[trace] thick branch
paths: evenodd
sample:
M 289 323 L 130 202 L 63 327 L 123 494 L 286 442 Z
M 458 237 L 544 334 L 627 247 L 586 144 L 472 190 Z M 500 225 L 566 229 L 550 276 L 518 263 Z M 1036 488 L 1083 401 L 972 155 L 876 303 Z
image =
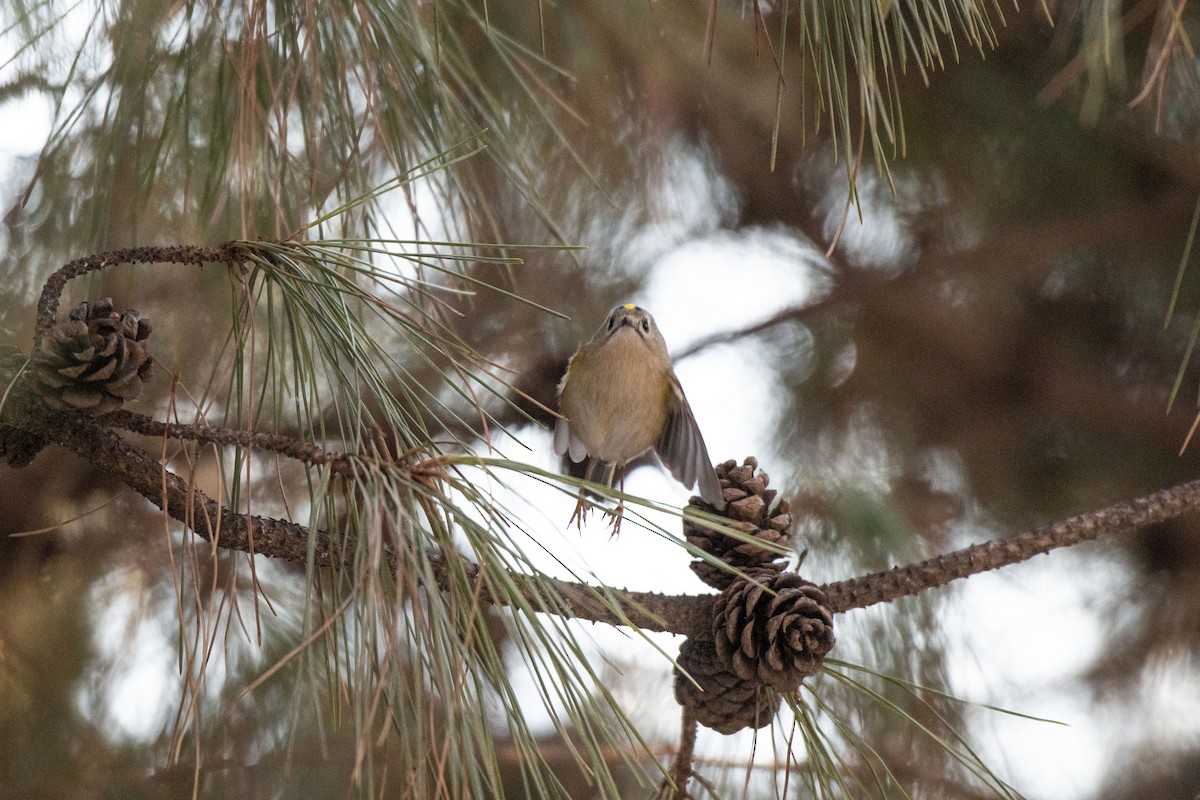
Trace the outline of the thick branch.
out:
M 289 521 L 238 513 L 218 503 L 163 466 L 140 449 L 98 424 L 64 415 L 46 420 L 45 432 L 49 439 L 117 477 L 171 516 L 182 522 L 195 533 L 221 547 L 303 563 L 307 560 L 309 528 Z M 329 566 L 333 560 L 328 533 L 317 530 L 314 543 L 314 555 L 317 566 Z
M 96 423 L 67 416 L 10 421 L 29 423 L 13 430 L 32 429 L 112 473 L 190 529 L 223 548 L 305 563 L 311 554 L 315 566 L 349 565 L 350 553 L 343 553 L 326 531 L 314 531 L 293 522 L 239 513 L 220 505 L 142 451 Z M 1040 553 L 1177 517 L 1200 508 L 1200 481 L 1194 481 L 1018 534 L 880 573 L 824 585 L 831 609 L 838 613 L 920 593 L 978 573 L 1025 561 Z M 704 638 L 710 637 L 713 595 L 674 595 L 599 588 L 541 576 L 510 574 L 523 602 L 543 612 L 572 618 Z M 443 589 L 465 578 L 484 601 L 498 605 L 513 602 L 514 598 L 493 595 L 487 588 L 483 569 L 458 555 L 433 556 L 435 579 Z M 202 438 L 203 427 L 179 431 L 131 423 L 144 432 L 187 433 Z M 396 553 L 390 552 L 390 564 L 396 565 Z
M 219 547 L 306 564 L 312 535 L 312 562 L 319 567 L 350 564 L 352 552 L 342 553 L 327 531 L 313 530 L 289 521 L 238 513 L 220 504 L 111 431 L 71 417 L 47 419 L 46 432 L 50 439 L 118 477 L 161 509 Z M 708 636 L 713 595 L 687 595 L 669 596 L 657 593 L 595 588 L 582 584 L 540 576 L 510 575 L 526 603 L 545 612 L 561 616 L 614 625 L 631 625 L 648 631 L 667 631 L 685 635 Z M 437 555 L 431 557 L 437 582 L 445 589 L 456 577 L 465 577 L 474 586 L 482 582 L 483 572 L 479 565 L 457 556 L 454 565 Z M 506 604 L 508 598 L 493 596 L 484 585 L 479 588 L 479 597 L 490 604 Z M 395 567 L 396 553 L 388 552 L 389 562 Z
M 1159 491 L 1146 496 L 1118 503 L 1009 537 L 975 545 L 922 562 L 870 575 L 829 584 L 824 588 L 833 611 L 842 612 L 917 594 L 927 589 L 943 586 L 954 580 L 1021 562 L 1053 549 L 1071 546 L 1100 537 L 1175 518 L 1200 508 L 1200 479 Z

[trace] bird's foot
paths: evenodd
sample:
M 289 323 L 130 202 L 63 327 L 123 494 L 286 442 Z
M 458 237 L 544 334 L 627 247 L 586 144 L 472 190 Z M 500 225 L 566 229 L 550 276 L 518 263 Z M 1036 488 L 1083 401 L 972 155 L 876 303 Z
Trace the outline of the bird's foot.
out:
M 610 516 L 608 523 L 612 528 L 610 539 L 618 536 L 620 531 L 621 523 L 623 516 L 624 506 L 623 501 L 619 501 L 614 511 L 608 512 Z
M 573 523 L 580 532 L 581 530 L 589 509 L 589 503 L 586 498 L 584 490 L 580 490 L 577 503 L 567 526 L 568 530 Z

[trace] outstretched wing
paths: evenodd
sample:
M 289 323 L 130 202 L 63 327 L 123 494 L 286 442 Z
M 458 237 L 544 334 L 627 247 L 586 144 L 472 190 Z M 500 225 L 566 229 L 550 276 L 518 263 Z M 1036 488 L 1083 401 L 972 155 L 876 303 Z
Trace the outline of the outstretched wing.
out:
M 724 510 L 725 504 L 720 485 L 715 473 L 701 433 L 689 404 L 676 378 L 672 375 L 673 396 L 664 429 L 655 446 L 655 450 L 672 475 L 686 487 L 690 488 L 698 483 L 700 495 L 705 501 L 719 510 Z

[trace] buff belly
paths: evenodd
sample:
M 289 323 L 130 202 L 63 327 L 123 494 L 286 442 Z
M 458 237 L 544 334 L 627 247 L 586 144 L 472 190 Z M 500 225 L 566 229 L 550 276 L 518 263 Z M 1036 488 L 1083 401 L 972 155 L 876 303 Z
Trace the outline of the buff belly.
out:
M 650 366 L 649 348 L 634 330 L 619 331 L 606 346 L 588 354 L 587 371 L 569 370 L 560 401 L 560 410 L 568 418 L 572 434 L 583 441 L 591 458 L 622 465 L 654 447 L 664 427 L 672 393 L 671 381 L 660 368 Z

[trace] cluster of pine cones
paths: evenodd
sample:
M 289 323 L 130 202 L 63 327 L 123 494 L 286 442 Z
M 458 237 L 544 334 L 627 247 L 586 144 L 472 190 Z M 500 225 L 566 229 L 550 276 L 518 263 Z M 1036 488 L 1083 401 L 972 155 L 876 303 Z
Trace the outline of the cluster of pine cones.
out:
M 716 467 L 727 504 L 728 524 L 745 536 L 736 537 L 701 526 L 694 517 L 684 517 L 684 533 L 689 542 L 709 556 L 693 561 L 691 568 L 702 580 L 722 592 L 715 602 L 712 639 L 690 638 L 681 645 L 675 678 L 675 697 L 702 724 L 727 735 L 747 727 L 760 728 L 768 724 L 780 706 L 780 694 L 796 690 L 804 678 L 817 672 L 834 643 L 832 614 L 822 590 L 794 573 L 784 573 L 792 520 L 786 499 L 776 502 L 776 492 L 767 488 L 769 479 L 749 457 L 739 467 L 733 459 Z M 694 497 L 689 506 L 715 514 L 713 507 Z
M 684 530 L 687 540 L 707 555 L 692 562 L 693 572 L 721 593 L 715 602 L 711 638 L 688 638 L 680 648 L 675 679 L 675 697 L 702 724 L 726 734 L 767 725 L 780 706 L 780 694 L 797 690 L 804 678 L 817 672 L 834 643 L 831 612 L 821 589 L 794 573 L 784 573 L 792 520 L 786 500 L 779 501 L 752 457 L 738 465 L 732 459 L 716 467 L 727 505 L 724 515 L 740 537 L 703 527 L 694 516 L 685 516 Z M 100 414 L 114 411 L 139 395 L 152 367 L 147 341 L 152 327 L 133 310 L 115 313 L 111 298 L 81 303 L 45 335 L 33 359 L 34 389 L 51 408 Z M 715 514 L 714 508 L 695 496 L 690 507 Z

